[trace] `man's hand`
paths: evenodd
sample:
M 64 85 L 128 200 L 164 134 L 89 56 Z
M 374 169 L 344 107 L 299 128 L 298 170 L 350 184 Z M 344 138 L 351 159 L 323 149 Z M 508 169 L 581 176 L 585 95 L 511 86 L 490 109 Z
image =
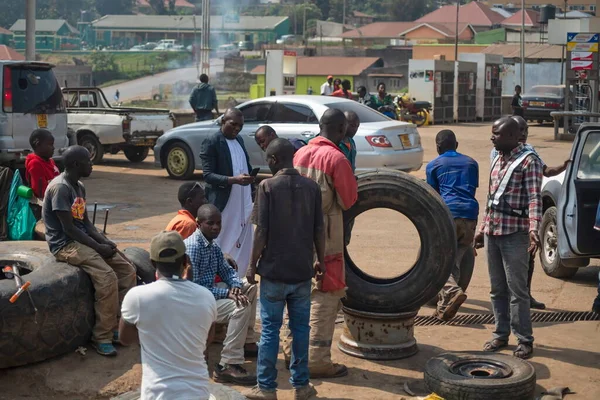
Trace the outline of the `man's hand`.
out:
M 326 272 L 326 269 L 325 264 L 318 261 L 315 261 L 314 265 L 314 269 L 315 279 L 318 281 L 322 281 Z
M 255 275 L 256 275 L 256 265 L 249 264 L 246 274 L 246 278 L 249 284 L 255 284 L 257 283 Z
M 254 183 L 255 179 L 256 178 L 247 174 L 240 174 L 240 175 L 233 177 L 233 183 L 245 186 Z
M 475 237 L 474 239 L 474 243 L 473 245 L 474 249 L 479 249 L 484 247 L 484 233 L 482 232 L 478 232 Z
M 235 260 L 228 254 L 224 253 L 224 255 L 223 255 L 226 262 L 236 271 L 238 271 L 238 266 Z
M 529 234 L 529 245 L 528 252 L 533 256 L 536 254 L 540 246 L 540 240 L 539 235 L 537 231 L 530 231 Z
M 229 299 L 234 300 L 237 306 L 247 306 L 250 302 L 247 296 L 243 294 L 240 288 L 231 288 L 228 293 L 228 297 Z
M 106 244 L 100 244 L 97 249 L 97 252 L 105 259 L 111 258 L 116 252 L 116 245 L 115 248 L 114 248 Z

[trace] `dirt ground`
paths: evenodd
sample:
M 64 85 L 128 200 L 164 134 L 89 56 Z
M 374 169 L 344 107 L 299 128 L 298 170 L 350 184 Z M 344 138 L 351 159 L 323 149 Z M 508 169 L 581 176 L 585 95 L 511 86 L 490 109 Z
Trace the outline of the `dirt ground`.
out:
M 122 248 L 129 246 L 148 247 L 151 236 L 163 229 L 178 207 L 176 192 L 180 182 L 169 179 L 165 171 L 155 168 L 151 158 L 136 167 L 120 156 L 107 156 L 104 162 L 94 167 L 93 175 L 85 181 L 90 206 L 97 201 L 99 210 L 110 208 L 107 232 Z M 424 363 L 431 357 L 446 351 L 478 351 L 491 334 L 492 325 L 472 325 L 468 326 L 427 326 L 414 328 L 420 351 L 417 355 L 403 360 L 382 362 L 361 360 L 342 354 L 337 348 L 333 348 L 333 359 L 349 366 L 350 376 L 338 380 L 314 381 L 321 399 L 411 399 L 402 389 L 405 382 L 420 396 L 427 394 L 422 380 Z M 0 371 L 0 399 L 104 399 L 139 387 L 141 376 L 139 347 L 120 348 L 118 357 L 109 359 L 96 355 L 90 348 L 86 356 L 71 354 L 30 366 Z M 535 355 L 531 361 L 537 372 L 537 394 L 557 386 L 569 386 L 575 393 L 566 399 L 600 399 L 600 322 L 571 322 L 567 323 L 534 323 Z M 409 268 L 415 260 L 420 244 L 415 229 L 406 218 L 388 210 L 373 210 L 359 217 L 355 224 L 350 252 L 357 265 L 373 275 L 394 276 Z M 592 267 L 581 269 L 573 279 L 565 281 L 547 277 L 537 262 L 533 286 L 533 296 L 546 303 L 550 311 L 588 311 L 595 296 L 599 262 L 594 262 Z M 480 204 L 484 204 L 490 146 L 490 123 L 453 126 L 460 143 L 459 151 L 474 157 L 480 164 L 480 189 L 477 196 Z M 474 275 L 462 313 L 490 313 L 489 281 L 485 256 L 477 256 Z M 558 165 L 568 158 L 572 144 L 552 141 L 552 128 L 533 126 L 530 130 L 530 140 L 548 165 Z M 436 156 L 434 138 L 440 127 L 420 128 L 425 152 L 425 164 Z M 290 383 L 280 355 L 280 399 L 293 399 Z M 210 364 L 217 362 L 221 346 L 213 344 L 210 350 Z M 103 210 L 95 221 L 99 226 L 104 222 Z M 420 314 L 429 315 L 433 309 L 424 306 Z M 343 327 L 340 323 L 336 330 L 336 344 Z M 246 365 L 254 372 L 256 363 L 253 359 Z M 414 174 L 419 177 L 425 177 L 424 168 Z M 512 345 L 505 353 L 510 354 L 515 345 L 513 340 Z

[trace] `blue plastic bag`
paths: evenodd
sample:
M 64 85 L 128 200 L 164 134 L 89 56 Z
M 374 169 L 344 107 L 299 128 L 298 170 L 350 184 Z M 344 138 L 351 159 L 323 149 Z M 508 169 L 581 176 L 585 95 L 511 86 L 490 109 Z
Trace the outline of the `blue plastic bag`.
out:
M 8 228 L 8 236 L 9 240 L 32 240 L 35 227 L 37 221 L 30 207 L 28 200 L 17 195 L 17 188 L 22 185 L 22 180 L 19 173 L 15 171 L 10 190 L 8 205 L 8 216 L 7 220 Z

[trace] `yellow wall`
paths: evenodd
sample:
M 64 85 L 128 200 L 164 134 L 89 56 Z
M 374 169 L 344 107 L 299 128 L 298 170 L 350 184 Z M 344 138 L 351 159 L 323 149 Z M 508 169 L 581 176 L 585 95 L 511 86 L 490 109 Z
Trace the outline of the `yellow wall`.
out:
M 449 61 L 454 61 L 454 45 L 415 45 L 412 49 L 412 59 L 433 59 L 437 55 L 445 55 L 445 59 Z M 459 44 L 458 53 L 479 53 L 489 45 Z
M 327 75 L 317 76 L 308 75 L 306 76 L 298 76 L 296 80 L 296 94 L 303 95 L 307 94 L 308 87 L 312 87 L 313 91 L 313 95 L 320 95 L 320 86 L 327 80 Z M 265 96 L 264 95 L 265 75 L 257 75 L 257 84 L 251 86 L 250 93 L 250 98 L 253 99 Z M 351 82 L 353 92 L 355 91 L 354 84 L 354 77 L 350 76 L 334 76 L 342 80 L 347 79 Z

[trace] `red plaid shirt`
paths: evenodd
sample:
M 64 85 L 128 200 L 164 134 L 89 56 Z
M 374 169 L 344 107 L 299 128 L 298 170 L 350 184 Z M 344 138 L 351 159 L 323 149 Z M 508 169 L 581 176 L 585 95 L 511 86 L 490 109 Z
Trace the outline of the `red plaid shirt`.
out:
M 489 235 L 508 235 L 520 231 L 538 231 L 542 215 L 541 187 L 543 172 L 542 162 L 535 154 L 529 154 L 520 165 L 515 168 L 504 192 L 503 198 L 512 208 L 517 209 L 528 208 L 529 218 L 518 217 L 492 209 L 487 204 L 484 218 L 479 231 Z M 494 195 L 505 174 L 515 160 L 527 150 L 524 145 L 520 144 L 508 154 L 501 156 L 490 172 L 489 194 Z

